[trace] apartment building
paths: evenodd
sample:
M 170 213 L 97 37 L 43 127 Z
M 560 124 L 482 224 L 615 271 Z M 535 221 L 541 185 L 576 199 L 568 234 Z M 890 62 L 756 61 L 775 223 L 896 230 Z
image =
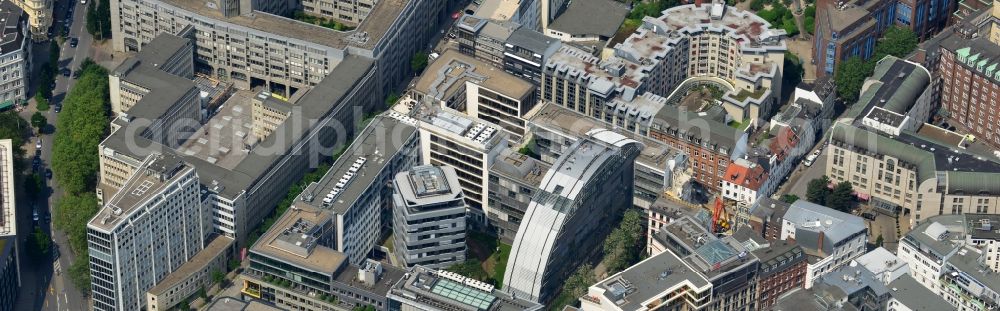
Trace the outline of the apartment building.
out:
M 543 310 L 544 305 L 514 297 L 496 288 L 492 285 L 451 272 L 442 270 L 436 270 L 419 265 L 410 269 L 406 276 L 393 286 L 389 293 L 389 298 L 392 303 L 402 309 L 415 310 L 463 310 L 471 307 L 480 310 L 532 311 Z
M 165 279 L 204 249 L 211 231 L 211 210 L 201 202 L 199 177 L 194 167 L 177 157 L 167 154 L 153 154 L 148 157 L 137 171 L 88 223 L 87 232 L 89 251 L 92 300 L 94 310 L 133 310 L 147 307 L 146 292 Z
M 379 311 L 390 310 L 387 295 L 391 286 L 404 277 L 405 271 L 371 260 L 366 260 L 360 265 L 351 265 L 346 255 L 331 248 L 333 241 L 333 232 L 337 230 L 335 221 L 331 213 L 306 206 L 287 210 L 274 224 L 248 251 L 249 267 L 240 274 L 237 282 L 242 285 L 241 292 L 244 297 L 263 301 L 278 308 L 311 311 L 328 311 L 367 306 L 373 307 Z
M 603 119 L 612 112 L 605 109 L 605 104 L 617 98 L 625 102 L 632 102 L 636 97 L 648 92 L 665 98 L 668 103 L 677 102 L 695 84 L 712 84 L 723 90 L 722 104 L 731 120 L 754 122 L 761 117 L 769 117 L 774 111 L 776 98 L 780 91 L 782 64 L 786 47 L 783 40 L 784 31 L 769 28 L 766 22 L 751 13 L 717 3 L 712 5 L 682 5 L 665 10 L 663 16 L 646 18 L 636 32 L 614 47 L 607 57 L 596 57 L 580 49 L 564 46 L 546 63 L 541 86 L 542 100 L 554 103 L 596 118 Z M 656 111 L 629 111 L 630 118 L 638 119 L 641 135 Z
M 807 272 L 804 288 L 811 288 L 820 277 L 849 263 L 854 258 L 864 254 L 868 238 L 867 228 L 862 218 L 835 210 L 803 200 L 798 200 L 790 205 L 782 218 L 781 232 L 780 240 L 794 240 L 810 256 L 814 258 L 807 264 Z
M 1000 40 L 992 41 L 984 35 L 966 39 L 956 34 L 949 34 L 948 37 L 940 39 L 938 49 L 939 57 L 938 66 L 941 107 L 946 111 L 949 123 L 959 128 L 959 132 L 974 135 L 981 141 L 995 148 L 1000 148 L 1000 135 L 996 135 L 1000 120 L 1000 113 L 997 108 L 1000 103 L 997 98 L 1000 93 L 1000 72 L 996 60 L 1000 55 Z M 1000 18 L 1000 11 L 995 4 L 992 18 Z
M 503 150 L 499 157 L 489 169 L 488 205 L 491 206 L 491 212 L 488 216 L 491 230 L 505 243 L 512 244 L 514 239 L 534 194 L 538 192 L 544 173 L 550 169 L 550 165 L 520 153 L 512 149 Z
M 0 309 L 13 309 L 16 303 L 18 291 L 21 285 L 19 253 L 17 231 L 16 202 L 15 191 L 14 150 L 11 139 L 2 139 L 0 143 Z
M 0 5 L 0 23 L 4 27 L 0 34 L 0 71 L 5 72 L 0 83 L 0 109 L 5 109 L 17 104 L 24 104 L 29 97 L 28 90 L 31 66 L 32 43 L 29 39 L 29 24 L 24 12 L 10 1 L 3 1 Z M 44 29 L 41 34 L 46 34 Z
M 888 286 L 893 289 L 890 300 L 888 301 L 886 310 L 891 311 L 932 310 L 946 310 L 953 307 L 942 298 L 920 284 L 910 275 L 904 274 L 889 284 Z
M 754 204 L 758 197 L 758 192 L 763 184 L 769 177 L 767 170 L 764 166 L 746 159 L 738 159 L 727 166 L 725 175 L 722 181 L 722 197 L 727 200 L 734 201 L 737 205 L 750 206 Z
M 637 208 L 648 209 L 658 197 L 666 192 L 678 197 L 684 197 L 683 190 L 690 180 L 689 174 L 688 157 L 685 153 L 655 140 L 621 131 L 614 131 L 639 142 L 644 146 L 636 160 L 634 176 L 634 186 L 633 203 Z M 574 144 L 594 131 L 606 131 L 614 126 L 547 102 L 543 103 L 529 113 L 528 117 L 532 152 L 537 153 L 541 161 L 552 164 L 569 151 Z
M 115 2 L 111 9 L 112 45 L 115 51 L 138 51 L 161 33 L 177 34 L 187 27 L 192 27 L 188 34 L 196 41 L 195 62 L 200 71 L 243 90 L 259 88 L 287 97 L 301 90 L 319 85 L 337 66 L 351 60 L 350 55 L 375 60 L 377 82 L 370 96 L 381 99 L 410 74 L 409 58 L 417 51 L 425 49 L 444 7 L 444 1 L 292 1 L 248 1 L 214 0 L 207 3 L 178 0 L 163 0 L 149 1 L 126 0 Z M 290 15 L 299 6 L 313 8 L 308 14 L 324 16 L 326 9 L 330 9 L 336 19 L 352 25 L 358 20 L 356 29 L 339 31 L 282 17 Z M 340 16 L 347 11 L 351 12 L 347 18 Z M 340 9 L 328 8 L 330 2 Z
M 623 3 L 611 0 L 592 0 L 590 1 L 568 1 L 565 8 L 559 11 L 558 16 L 545 26 L 542 30 L 545 35 L 567 43 L 571 42 L 580 46 L 591 46 L 595 51 L 603 48 L 616 33 L 630 12 L 629 6 Z M 595 15 L 594 12 L 601 12 Z
M 424 165 L 450 166 L 455 168 L 469 211 L 469 216 L 475 225 L 487 225 L 492 206 L 488 205 L 488 190 L 489 168 L 496 160 L 502 150 L 508 148 L 507 135 L 499 126 L 477 119 L 471 118 L 455 110 L 430 104 L 416 103 L 413 110 L 405 113 L 417 120 L 421 150 L 421 158 Z M 405 104 L 395 106 L 403 109 Z
M 997 237 L 991 226 L 994 221 L 1000 221 L 995 215 L 965 214 L 967 215 L 942 215 L 927 219 L 908 233 L 901 239 L 897 253 L 900 259 L 908 264 L 911 276 L 914 280 L 945 300 L 956 310 L 986 310 L 998 308 L 1000 278 L 989 264 L 992 251 L 981 243 L 985 239 L 993 240 Z
M 725 122 L 724 113 L 716 109 L 711 111 L 694 113 L 683 110 L 676 107 L 665 107 L 656 114 L 651 124 L 648 136 L 688 154 L 692 171 L 691 178 L 704 188 L 716 192 L 721 190 L 725 172 L 729 164 L 747 154 L 749 133 L 729 126 Z
M 336 229 L 333 233 L 333 243 L 328 246 L 345 255 L 351 264 L 360 265 L 370 256 L 391 223 L 392 183 L 397 173 L 402 172 L 419 163 L 419 143 L 417 139 L 417 130 L 412 121 L 407 121 L 404 116 L 390 113 L 376 117 L 362 130 L 320 180 L 307 186 L 294 202 L 293 206 L 307 206 L 333 214 Z
M 587 294 L 580 298 L 581 310 L 635 310 L 644 308 L 674 310 L 736 310 L 752 308 L 756 303 L 759 278 L 760 260 L 749 253 L 747 246 L 733 237 L 720 238 L 711 233 L 698 221 L 688 216 L 684 216 L 665 226 L 656 235 L 657 243 L 665 246 L 665 250 L 638 263 L 589 287 Z
M 414 167 L 395 176 L 393 200 L 393 222 L 394 244 L 397 250 L 395 254 L 407 268 L 418 265 L 434 268 L 446 268 L 457 263 L 464 262 L 466 257 L 466 207 L 454 168 L 445 166 L 440 167 L 427 165 Z
M 611 231 L 611 227 L 600 224 L 614 223 L 631 204 L 629 199 L 633 192 L 634 161 L 643 148 L 639 142 L 608 130 L 594 130 L 583 139 L 576 142 L 552 166 L 542 179 L 539 188 L 528 207 L 514 241 L 504 277 L 504 288 L 520 298 L 542 303 L 549 302 L 565 280 L 583 261 L 592 256 L 605 236 Z
M 53 6 L 55 1 L 51 0 L 12 0 L 11 2 L 21 9 L 27 16 L 26 31 L 25 35 L 30 35 L 31 40 L 36 42 L 48 40 L 50 36 L 48 32 L 53 24 Z M 7 8 L 3 10 L 7 13 Z
M 757 310 L 768 310 L 778 300 L 776 299 L 785 293 L 803 287 L 805 283 L 808 258 L 803 249 L 793 242 L 787 241 L 774 241 L 764 245 L 760 248 L 752 251 L 753 256 L 758 258 L 760 262 L 756 290 Z

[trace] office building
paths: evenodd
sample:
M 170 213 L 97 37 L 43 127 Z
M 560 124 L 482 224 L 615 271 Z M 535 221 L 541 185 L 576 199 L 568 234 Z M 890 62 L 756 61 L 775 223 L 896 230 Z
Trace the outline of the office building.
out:
M 418 121 L 421 149 L 421 158 L 424 165 L 450 166 L 455 168 L 469 212 L 469 218 L 477 225 L 487 225 L 491 206 L 488 205 L 488 190 L 489 168 L 496 160 L 502 150 L 508 148 L 507 135 L 499 126 L 477 119 L 469 117 L 457 111 L 432 104 L 415 103 L 414 108 L 406 114 Z M 405 102 L 395 107 L 404 109 Z
M 810 256 L 815 258 L 809 261 L 807 268 L 807 274 L 804 287 L 809 289 L 822 276 L 847 264 L 854 258 L 864 254 L 868 239 L 867 234 L 867 228 L 862 218 L 803 200 L 798 200 L 790 205 L 782 218 L 782 226 L 780 240 L 794 240 Z
M 333 155 L 347 137 L 352 137 L 363 114 L 383 104 L 383 100 L 373 96 L 376 87 L 374 63 L 371 59 L 347 55 L 347 61 L 336 66 L 317 87 L 302 90 L 290 99 L 273 93 L 220 89 L 224 83 L 196 83 L 197 89 L 208 93 L 212 103 L 206 110 L 206 118 L 177 145 L 169 145 L 151 135 L 148 126 L 171 118 L 156 114 L 170 112 L 168 103 L 158 107 L 141 99 L 129 111 L 133 116 L 138 111 L 148 111 L 140 117 L 118 117 L 112 123 L 112 132 L 99 146 L 102 188 L 111 188 L 104 193 L 114 193 L 116 185 L 130 176 L 148 155 L 154 152 L 175 155 L 196 168 L 204 189 L 203 202 L 212 209 L 213 225 L 216 232 L 234 238 L 239 246 L 243 246 L 249 233 L 287 194 L 288 187 L 299 180 L 310 167 L 316 167 L 324 157 Z M 275 126 L 255 126 L 254 111 L 255 105 L 259 109 L 267 107 L 289 111 L 284 121 Z M 253 128 L 264 128 L 265 137 L 257 137 Z M 300 120 L 316 120 L 302 125 Z M 164 90 L 154 90 L 149 94 L 156 94 Z
M 536 193 L 528 207 L 515 238 L 505 273 L 503 288 L 521 298 L 543 303 L 550 301 L 567 277 L 585 260 L 593 256 L 604 237 L 611 231 L 611 227 L 602 224 L 615 223 L 626 209 L 632 206 L 631 201 L 633 190 L 634 161 L 643 148 L 639 142 L 608 130 L 592 130 L 586 137 L 573 144 L 552 166 L 545 174 Z
M 991 41 L 989 37 L 981 36 L 967 38 L 957 33 L 942 33 L 943 38 L 937 38 L 939 58 L 937 69 L 940 91 L 940 103 L 948 122 L 958 128 L 958 132 L 974 135 L 978 140 L 996 148 L 1000 148 L 1000 135 L 996 135 L 1000 123 L 1000 103 L 998 99 L 1000 92 L 1000 65 L 996 61 L 1000 54 L 1000 42 Z M 991 17 L 995 19 L 1000 18 L 1000 10 L 995 3 Z
M 502 68 L 504 59 L 503 53 L 505 43 L 513 32 L 522 26 L 516 23 L 500 21 L 478 17 L 466 14 L 459 18 L 458 22 L 455 24 L 457 32 L 455 40 L 458 46 L 458 51 L 463 54 L 470 56 L 489 64 L 493 67 Z M 490 0 L 491 1 L 502 2 L 498 0 Z
M 293 203 L 296 207 L 305 206 L 331 213 L 337 228 L 333 233 L 333 242 L 329 247 L 346 255 L 351 264 L 360 265 L 370 256 L 391 223 L 392 182 L 396 174 L 419 163 L 419 143 L 417 139 L 417 128 L 403 116 L 391 113 L 375 117 L 357 136 L 320 180 L 307 186 Z
M 542 70 L 549 58 L 558 50 L 561 45 L 561 41 L 555 39 L 547 36 L 535 30 L 525 27 L 521 27 L 511 33 L 504 45 L 503 59 L 503 69 L 507 72 L 513 75 L 532 82 L 536 86 L 541 84 Z
M 405 277 L 399 280 L 391 289 L 389 293 L 390 304 L 398 310 L 491 310 L 514 311 L 530 311 L 543 310 L 544 305 L 514 297 L 496 288 L 492 285 L 469 278 L 449 271 L 437 270 L 418 265 L 410 269 Z
M 214 278 L 214 273 L 227 273 L 229 262 L 237 259 L 237 252 L 234 247 L 234 240 L 227 237 L 220 236 L 215 238 L 193 257 L 151 288 L 145 293 L 146 305 L 147 310 L 152 311 L 170 310 L 196 294 L 202 290 L 208 290 L 217 282 Z
M 126 60 L 109 73 L 109 82 L 111 93 L 111 102 L 112 112 L 116 115 L 124 114 L 140 101 L 158 101 L 149 105 L 171 105 L 180 101 L 191 101 L 200 108 L 198 91 L 193 81 L 194 77 L 194 44 L 193 40 L 176 36 L 171 34 L 166 34 L 158 36 L 147 44 L 147 49 Z M 150 92 L 157 92 L 150 96 Z
M 32 43 L 29 39 L 28 22 L 24 13 L 20 8 L 9 1 L 2 1 L 0 5 L 0 23 L 3 27 L 0 37 L 0 69 L 5 73 L 0 83 L 0 109 L 6 109 L 16 105 L 25 104 L 29 98 L 28 89 L 31 66 Z M 41 34 L 46 34 L 44 29 Z M 30 2 L 35 4 L 35 0 Z
M 2 139 L 0 143 L 0 309 L 10 310 L 14 309 L 21 283 L 16 210 L 15 185 L 14 181 L 16 177 L 14 169 L 14 154 L 15 150 L 10 139 Z
M 53 25 L 53 10 L 55 1 L 51 0 L 12 0 L 13 4 L 20 8 L 27 16 L 26 31 L 25 35 L 30 34 L 30 38 L 35 42 L 49 40 L 49 34 L 48 32 Z M 7 8 L 3 10 L 7 13 Z
M 538 192 L 544 173 L 549 170 L 550 165 L 520 153 L 512 149 L 503 150 L 499 157 L 489 169 L 489 181 L 488 202 L 492 212 L 488 215 L 491 231 L 505 243 L 512 244 L 514 239 L 534 194 Z
M 839 63 L 851 57 L 859 57 L 866 60 L 873 56 L 876 42 L 885 30 L 895 25 L 896 7 L 896 1 L 886 0 L 861 1 L 827 0 L 818 0 L 815 5 L 816 13 L 814 25 L 813 52 L 812 58 L 816 68 L 817 77 L 832 77 Z
M 777 95 L 781 93 L 781 75 L 785 50 L 784 31 L 769 28 L 767 22 L 754 14 L 720 3 L 709 5 L 682 5 L 665 10 L 660 17 L 644 19 L 638 30 L 613 47 L 606 57 L 597 57 L 580 49 L 563 46 L 546 62 L 541 87 L 542 100 L 554 103 L 599 119 L 611 119 L 615 110 L 607 108 L 629 109 L 606 104 L 616 101 L 630 103 L 646 92 L 665 98 L 665 103 L 678 103 L 694 85 L 709 84 L 723 91 L 721 105 L 729 116 L 729 120 L 758 124 L 758 118 L 767 118 L 775 112 Z M 621 125 L 643 135 L 657 109 L 648 110 L 637 103 L 631 105 L 628 115 L 637 125 Z
M 634 196 L 633 203 L 637 208 L 648 209 L 659 196 L 668 193 L 679 198 L 686 198 L 691 196 L 684 193 L 685 189 L 690 190 L 690 170 L 688 154 L 655 140 L 625 132 L 615 131 L 619 134 L 642 143 L 643 148 L 636 160 L 634 179 Z M 550 103 L 542 103 L 527 116 L 532 145 L 532 152 L 537 153 L 542 162 L 553 163 L 570 151 L 574 143 L 589 135 L 591 131 L 606 130 L 614 126 Z
M 896 136 L 905 131 L 914 132 L 930 119 L 934 101 L 931 89 L 931 83 L 930 72 L 918 64 L 896 58 L 892 56 L 888 56 L 878 61 L 872 76 L 868 79 L 861 91 L 859 99 L 841 118 L 846 119 L 854 119 L 856 124 L 885 135 Z
M 537 101 L 535 95 L 535 87 L 529 82 L 504 72 L 483 62 L 448 49 L 428 67 L 410 91 L 410 97 L 417 101 L 428 101 L 458 110 L 473 118 L 482 120 L 499 126 L 509 134 L 509 139 L 515 142 L 520 141 L 525 134 L 526 128 L 525 114 L 534 107 Z
M 654 238 L 661 228 L 682 217 L 689 216 L 703 223 L 709 222 L 711 218 L 710 213 L 700 206 L 679 199 L 669 195 L 660 195 L 646 211 L 647 226 L 646 237 L 646 253 L 651 255 L 661 253 L 667 248 Z
M 379 311 L 390 310 L 387 295 L 390 288 L 404 276 L 405 271 L 371 260 L 366 260 L 360 265 L 350 264 L 346 255 L 331 248 L 334 231 L 339 230 L 331 213 L 306 206 L 302 206 L 285 212 L 274 224 L 249 250 L 249 268 L 239 275 L 238 282 L 242 284 L 241 292 L 244 297 L 261 300 L 279 308 L 310 311 L 333 310 L 340 308 L 351 308 L 369 305 Z
M 194 167 L 169 154 L 154 154 L 149 156 L 118 192 L 113 195 L 87 225 L 87 237 L 89 248 L 91 287 L 94 310 L 134 310 L 146 308 L 146 292 L 165 279 L 204 249 L 211 231 L 211 214 L 208 206 L 202 205 L 199 178 Z
M 393 201 L 393 222 L 394 244 L 397 251 L 396 256 L 408 267 L 420 265 L 432 268 L 445 268 L 457 263 L 464 262 L 466 257 L 466 208 L 458 178 L 453 167 L 445 166 L 435 166 L 425 165 L 415 167 L 395 175 Z
M 181 0 L 158 0 L 152 1 L 122 0 L 111 6 L 112 44 L 115 51 L 138 51 L 160 33 L 177 34 L 190 26 L 189 35 L 196 41 L 195 62 L 200 71 L 243 90 L 262 88 L 267 91 L 288 97 L 303 89 L 317 86 L 340 65 L 352 62 L 353 56 L 374 60 L 376 84 L 368 95 L 382 100 L 394 86 L 410 76 L 409 58 L 417 51 L 425 49 L 438 24 L 445 1 L 336 1 L 335 9 L 326 6 L 334 1 L 249 1 L 215 0 L 208 2 Z M 293 9 L 300 7 L 311 10 L 306 14 L 330 16 L 354 29 L 340 31 L 283 17 L 293 15 Z
M 991 213 L 1000 212 L 997 197 L 1000 193 L 989 181 L 994 179 L 1000 169 L 992 153 L 992 149 L 972 143 L 966 137 L 926 123 L 917 132 L 903 132 L 899 135 L 891 138 L 883 134 L 862 129 L 849 124 L 836 123 L 831 132 L 826 174 L 835 182 L 849 181 L 862 198 L 869 198 L 874 206 L 890 211 L 900 211 L 905 215 L 909 213 L 911 227 L 932 216 L 944 214 L 959 214 L 964 212 Z
M 757 273 L 761 263 L 755 256 L 749 254 L 746 246 L 732 237 L 719 238 L 709 232 L 693 218 L 685 216 L 663 227 L 656 237 L 667 249 L 640 262 L 589 287 L 587 294 L 580 298 L 581 310 L 601 310 L 618 311 L 643 309 L 688 310 L 730 310 L 751 309 L 756 303 Z

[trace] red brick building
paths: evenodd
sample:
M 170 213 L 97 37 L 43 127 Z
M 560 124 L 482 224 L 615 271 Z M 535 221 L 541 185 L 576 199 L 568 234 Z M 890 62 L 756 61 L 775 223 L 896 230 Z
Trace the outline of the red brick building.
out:
M 1000 86 L 1000 46 L 982 37 L 971 39 L 963 39 L 956 36 L 943 39 L 940 43 L 938 66 L 941 105 L 946 112 L 949 123 L 959 128 L 959 132 L 968 133 L 976 136 L 978 140 L 1000 149 Z
M 792 241 L 772 241 L 768 247 L 753 251 L 753 255 L 760 260 L 758 275 L 757 292 L 758 303 L 757 310 L 767 310 L 776 302 L 778 297 L 791 290 L 804 286 L 806 274 L 807 256 L 801 248 Z
M 678 109 L 664 108 L 658 112 L 649 129 L 648 136 L 687 153 L 689 157 L 693 179 L 706 188 L 717 194 L 720 190 L 723 177 L 731 160 L 746 152 L 746 143 L 747 139 L 746 128 L 742 130 L 729 126 L 721 121 L 724 117 L 725 112 L 702 112 L 696 113 Z

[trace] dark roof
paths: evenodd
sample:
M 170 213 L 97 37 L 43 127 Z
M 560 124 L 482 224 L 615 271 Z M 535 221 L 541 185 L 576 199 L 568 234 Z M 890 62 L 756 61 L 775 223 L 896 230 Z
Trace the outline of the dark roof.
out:
M 709 145 L 711 149 L 724 148 L 730 154 L 734 151 L 737 141 L 745 133 L 724 123 L 724 115 L 704 112 L 691 112 L 676 106 L 666 106 L 657 112 L 653 121 L 653 128 L 677 136 L 683 136 L 684 140 L 700 145 Z
M 540 55 L 547 56 L 545 52 L 553 52 L 556 50 L 549 51 L 550 47 L 557 46 L 559 45 L 560 41 L 545 35 L 537 31 L 525 27 L 521 27 L 514 31 L 507 39 L 506 43 L 520 47 L 531 51 Z
M 901 123 L 903 118 L 930 84 L 930 77 L 927 70 L 917 65 L 892 56 L 888 56 L 879 61 L 872 76 L 868 80 L 873 82 L 860 96 L 859 100 L 846 115 L 852 118 L 861 118 L 865 117 L 874 118 L 881 122 L 897 126 Z M 915 120 L 921 122 L 925 120 Z
M 555 19 L 548 27 L 556 30 L 574 35 L 598 35 L 609 38 L 614 36 L 628 14 L 630 10 L 622 3 L 611 0 L 573 0 L 569 5 L 567 9 Z
M 940 296 L 936 294 L 917 282 L 913 277 L 908 274 L 904 274 L 888 284 L 892 291 L 890 295 L 911 310 L 920 311 L 949 310 L 955 308 Z
M 25 38 L 22 26 L 27 16 L 21 8 L 16 5 L 11 1 L 3 1 L 0 5 L 0 26 L 4 27 L 0 36 L 0 53 L 6 54 L 21 48 Z

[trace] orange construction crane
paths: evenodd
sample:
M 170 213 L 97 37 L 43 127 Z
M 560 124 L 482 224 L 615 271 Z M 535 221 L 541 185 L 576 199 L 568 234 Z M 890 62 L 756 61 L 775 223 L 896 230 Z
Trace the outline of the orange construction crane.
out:
M 717 198 L 714 208 L 712 212 L 712 231 L 716 234 L 728 231 L 730 226 L 728 222 L 728 215 L 724 206 L 722 198 Z

